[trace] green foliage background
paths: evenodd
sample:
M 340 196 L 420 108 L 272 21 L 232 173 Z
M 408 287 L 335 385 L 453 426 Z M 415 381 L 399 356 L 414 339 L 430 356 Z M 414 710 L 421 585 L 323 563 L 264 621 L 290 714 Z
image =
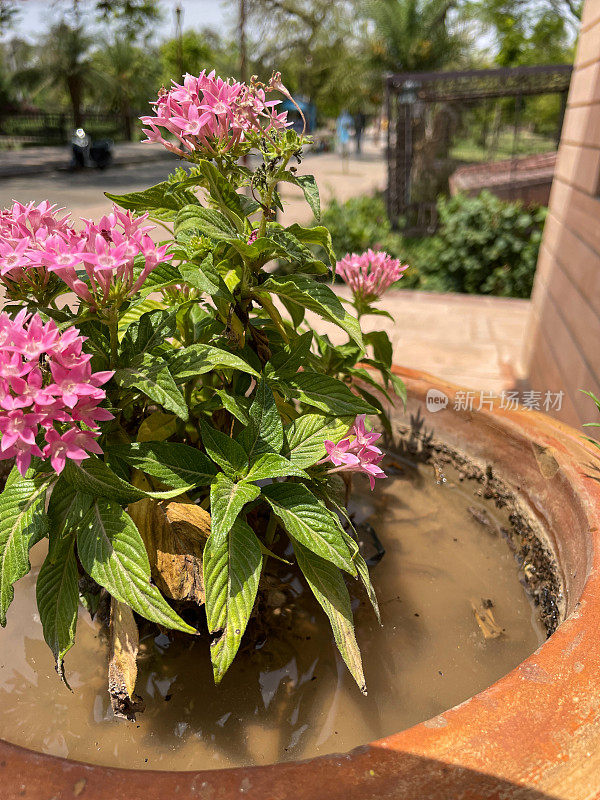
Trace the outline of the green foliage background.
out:
M 382 196 L 354 198 L 343 204 L 334 201 L 323 211 L 322 222 L 330 230 L 334 249 L 339 259 L 349 252 L 359 253 L 368 248 L 382 249 L 409 265 L 397 288 L 415 288 L 433 291 L 450 291 L 527 298 L 531 292 L 546 213 L 546 208 L 527 208 L 519 202 L 505 202 L 487 191 L 472 199 L 463 195 L 438 200 L 439 230 L 433 237 L 410 238 L 393 231 L 386 214 Z

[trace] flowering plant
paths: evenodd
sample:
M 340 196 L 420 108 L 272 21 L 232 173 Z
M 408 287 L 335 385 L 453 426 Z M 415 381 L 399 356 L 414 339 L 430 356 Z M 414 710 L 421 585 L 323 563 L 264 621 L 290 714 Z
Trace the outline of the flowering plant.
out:
M 266 86 L 253 79 L 249 86 L 202 73 L 161 93 L 145 123 L 148 141 L 158 141 L 189 164 L 155 187 L 112 198 L 115 209 L 98 221 L 75 221 L 47 203 L 14 206 L 0 213 L 0 278 L 9 301 L 0 315 L 0 459 L 15 459 L 0 501 L 0 624 L 5 625 L 15 582 L 29 571 L 29 549 L 45 536 L 50 546 L 37 581 L 37 600 L 45 637 L 64 678 L 63 658 L 74 643 L 79 601 L 92 610 L 103 597 L 110 603 L 111 637 L 124 635 L 136 655 L 137 616 L 187 634 L 216 633 L 211 653 L 216 682 L 222 679 L 237 652 L 271 559 L 294 558 L 330 621 L 337 646 L 361 689 L 364 679 L 344 574 L 361 580 L 376 611 L 378 606 L 344 501 L 344 480 L 359 472 L 372 484 L 385 477 L 378 433 L 365 421 L 368 414 L 389 425 L 381 401 L 405 390 L 391 370 L 392 347 L 384 332 L 361 333 L 359 322 L 321 278 L 334 270 L 350 284 L 358 314 L 381 313 L 372 304 L 404 269 L 383 253 L 348 256 L 336 265 L 327 229 L 277 223 L 280 181 L 298 185 L 318 218 L 320 197 L 313 177 L 296 172 L 308 138 L 291 130 L 272 93 L 289 94 L 276 74 Z M 126 674 L 111 660 L 110 687 L 116 709 L 130 713 L 135 707 L 135 674 Z M 311 327 L 306 311 L 341 329 L 348 341 L 338 346 Z M 293 272 L 282 276 L 265 268 L 280 257 L 291 263 Z M 168 239 L 157 243 L 157 224 L 168 231 Z M 250 153 L 252 170 L 240 158 Z

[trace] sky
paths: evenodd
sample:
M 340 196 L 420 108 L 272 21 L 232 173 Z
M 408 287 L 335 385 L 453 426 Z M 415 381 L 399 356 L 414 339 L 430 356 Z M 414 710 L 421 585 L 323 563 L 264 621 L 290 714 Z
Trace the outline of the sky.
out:
M 183 9 L 183 28 L 190 28 L 211 27 L 219 31 L 230 28 L 234 17 L 232 0 L 178 0 Z M 48 0 L 21 0 L 22 10 L 16 23 L 14 33 L 20 37 L 30 39 L 35 38 L 38 33 L 47 28 L 51 20 L 56 17 L 56 10 L 53 3 Z M 172 36 L 174 32 L 174 9 L 177 4 L 177 0 L 161 0 L 160 4 L 163 10 L 163 21 L 160 32 L 161 39 Z M 61 3 L 55 4 L 60 7 Z

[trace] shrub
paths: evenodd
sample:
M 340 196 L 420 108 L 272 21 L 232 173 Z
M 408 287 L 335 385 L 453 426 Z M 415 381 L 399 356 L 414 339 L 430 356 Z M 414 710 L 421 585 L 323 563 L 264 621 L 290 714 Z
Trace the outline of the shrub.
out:
M 430 237 L 405 237 L 392 230 L 381 195 L 351 199 L 343 204 L 333 201 L 323 213 L 323 222 L 331 232 L 333 247 L 339 259 L 347 253 L 358 252 L 370 247 L 381 249 L 409 264 L 402 287 L 442 292 L 449 291 L 519 297 L 530 297 L 546 211 L 542 208 L 527 209 L 521 202 L 506 202 L 487 192 L 483 192 L 475 199 L 462 195 L 438 200 L 440 226 L 437 234 Z
M 413 288 L 419 285 L 419 275 L 409 256 L 412 252 L 411 241 L 393 231 L 387 215 L 384 201 L 381 194 L 352 198 L 343 203 L 333 200 L 323 212 L 322 223 L 330 231 L 333 248 L 339 260 L 349 253 L 360 253 L 370 248 L 384 251 L 396 258 L 409 263 L 409 268 L 403 277 L 403 288 Z
M 521 202 L 505 202 L 489 192 L 485 191 L 473 198 L 461 195 L 449 199 L 441 198 L 437 201 L 440 224 L 435 246 L 436 264 L 419 265 L 426 278 L 442 276 L 442 286 L 452 291 L 528 298 L 531 292 L 546 213 L 546 208 L 527 209 Z

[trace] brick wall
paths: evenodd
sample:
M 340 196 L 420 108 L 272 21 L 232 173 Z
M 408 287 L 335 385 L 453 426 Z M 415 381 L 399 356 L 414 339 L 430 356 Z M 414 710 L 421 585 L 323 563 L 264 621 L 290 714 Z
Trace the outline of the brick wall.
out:
M 597 421 L 593 403 L 578 390 L 587 388 L 600 397 L 600 0 L 586 0 L 571 86 L 550 200 L 550 205 L 537 267 L 524 358 L 531 388 L 542 391 L 563 389 L 566 394 L 561 411 L 555 415 L 576 427 L 587 421 Z

